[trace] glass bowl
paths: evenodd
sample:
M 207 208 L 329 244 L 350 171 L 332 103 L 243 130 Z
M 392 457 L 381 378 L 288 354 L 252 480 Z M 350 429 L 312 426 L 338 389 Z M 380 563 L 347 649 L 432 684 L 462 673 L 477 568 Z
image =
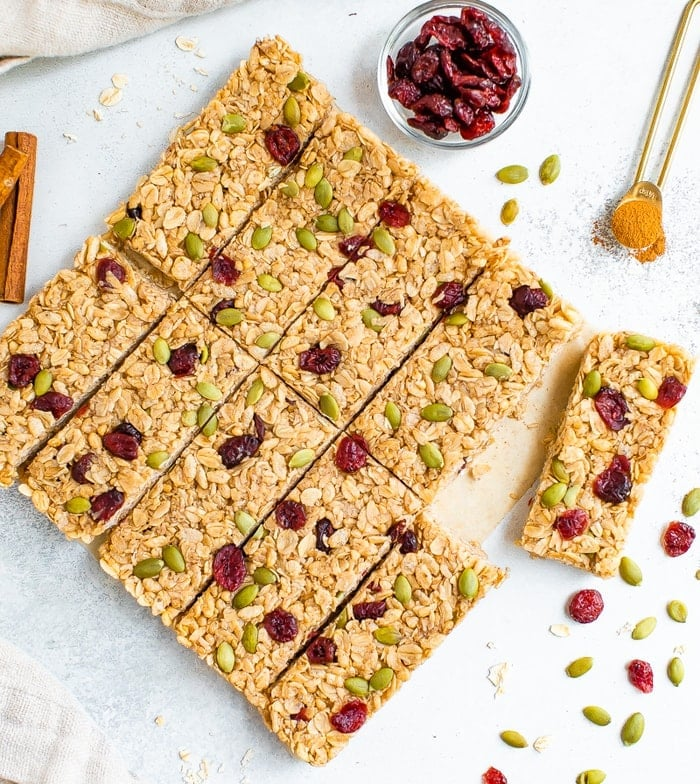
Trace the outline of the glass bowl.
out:
M 448 2 L 444 0 L 432 0 L 413 9 L 398 22 L 389 35 L 380 53 L 377 75 L 379 91 L 384 108 L 395 125 L 408 136 L 433 147 L 452 149 L 475 147 L 499 136 L 511 126 L 525 105 L 530 85 L 530 74 L 527 49 L 520 33 L 508 18 L 492 6 L 478 0 L 459 2 Z M 416 38 L 423 24 L 436 14 L 459 16 L 463 7 L 476 8 L 488 16 L 505 31 L 516 52 L 517 72 L 522 81 L 522 85 L 513 96 L 509 107 L 505 113 L 494 115 L 496 126 L 484 135 L 473 139 L 464 139 L 458 132 L 450 133 L 442 139 L 434 139 L 408 124 L 407 119 L 414 114 L 388 95 L 387 59 L 390 55 L 395 63 L 400 47 Z

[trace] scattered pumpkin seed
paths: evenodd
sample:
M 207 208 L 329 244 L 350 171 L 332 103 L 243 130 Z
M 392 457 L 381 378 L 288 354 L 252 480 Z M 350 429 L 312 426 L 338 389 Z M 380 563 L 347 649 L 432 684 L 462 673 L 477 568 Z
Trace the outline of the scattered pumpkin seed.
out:
M 632 586 L 639 586 L 643 580 L 643 574 L 641 569 L 637 563 L 628 557 L 624 556 L 620 561 L 619 570 L 620 577 L 628 584 Z
M 130 217 L 124 217 L 115 223 L 112 228 L 114 235 L 119 239 L 124 241 L 132 237 L 136 229 L 136 220 Z
M 361 313 L 361 317 L 363 322 L 366 327 L 378 333 L 381 332 L 385 325 L 380 314 L 372 308 L 365 308 Z
M 412 598 L 412 588 L 410 582 L 401 572 L 396 578 L 393 585 L 393 589 L 394 595 L 399 602 L 405 607 L 409 604 Z
M 498 380 L 507 380 L 512 374 L 512 368 L 502 363 L 490 363 L 484 368 L 484 376 L 492 377 Z
M 288 89 L 296 92 L 300 92 L 304 90 L 308 87 L 310 83 L 310 79 L 308 75 L 302 71 L 299 71 L 296 75 L 287 85 Z
M 500 733 L 501 740 L 507 745 L 514 748 L 526 748 L 529 744 L 522 734 L 513 730 L 505 730 Z
M 291 456 L 288 462 L 288 468 L 293 469 L 301 468 L 312 462 L 315 456 L 315 452 L 313 449 L 305 448 L 297 451 Z
M 154 578 L 154 577 L 158 576 L 164 567 L 164 560 L 160 558 L 151 557 L 142 560 L 134 565 L 133 572 L 134 576 L 140 579 Z
M 289 96 L 283 106 L 283 116 L 287 125 L 291 128 L 297 127 L 301 119 L 301 113 L 299 104 L 294 96 Z
M 80 496 L 76 496 L 65 501 L 64 508 L 71 514 L 82 514 L 86 513 L 90 510 L 91 506 L 89 499 Z
M 657 399 L 658 395 L 658 389 L 655 383 L 648 378 L 643 377 L 637 381 L 637 387 L 640 394 L 646 399 L 652 401 Z
M 185 238 L 184 245 L 187 256 L 192 260 L 196 261 L 204 256 L 204 244 L 200 237 L 196 234 L 189 232 Z
M 255 250 L 263 250 L 270 243 L 272 235 L 272 226 L 257 226 L 254 230 L 251 236 L 251 247 Z
M 208 419 L 204 425 L 201 429 L 201 433 L 206 437 L 210 437 L 214 435 L 218 428 L 218 417 L 215 415 Z
M 645 726 L 645 721 L 642 713 L 636 712 L 631 715 L 625 722 L 621 731 L 621 740 L 625 746 L 633 745 L 639 741 L 643 734 Z
M 631 349 L 646 352 L 651 351 L 656 345 L 655 339 L 639 334 L 631 334 L 626 337 L 625 343 L 627 347 Z
M 323 209 L 327 209 L 330 205 L 333 198 L 333 191 L 332 187 L 327 179 L 324 176 L 317 184 L 314 189 L 314 198 L 317 204 Z
M 253 579 L 256 584 L 262 586 L 274 584 L 278 581 L 278 575 L 272 570 L 266 567 L 257 567 L 253 573 Z
M 372 690 L 378 691 L 382 691 L 388 687 L 393 680 L 395 674 L 393 669 L 389 667 L 383 667 L 373 674 L 369 681 L 369 685 Z
M 208 362 L 210 355 L 209 347 L 205 344 L 202 349 L 200 353 L 200 363 L 205 364 Z
M 427 467 L 432 469 L 441 470 L 444 466 L 444 458 L 439 448 L 434 443 L 430 442 L 419 446 L 419 455 Z
M 313 233 L 308 228 L 297 228 L 295 234 L 300 246 L 309 252 L 317 250 L 317 240 Z
M 667 669 L 667 675 L 670 681 L 674 686 L 678 687 L 683 680 L 685 675 L 685 669 L 683 661 L 679 657 L 675 657 L 670 660 Z
M 538 284 L 541 289 L 550 300 L 554 297 L 554 292 L 552 287 L 549 283 L 542 279 L 538 279 Z
M 281 336 L 278 332 L 271 331 L 262 334 L 256 338 L 255 345 L 260 348 L 266 350 L 271 348 L 280 340 Z
M 231 134 L 239 133 L 245 130 L 246 126 L 246 120 L 241 114 L 233 113 L 225 115 L 222 119 L 221 127 L 222 133 Z
M 568 488 L 562 500 L 562 502 L 566 507 L 570 509 L 576 506 L 579 494 L 581 490 L 581 485 L 572 485 L 568 487 Z
M 631 636 L 632 640 L 641 640 L 645 639 L 651 635 L 655 629 L 657 624 L 657 618 L 651 616 L 641 620 L 637 623 L 632 631 Z
M 602 770 L 596 769 L 592 769 L 581 772 L 577 777 L 576 784 L 601 784 L 606 780 L 606 775 Z
M 583 714 L 589 721 L 598 726 L 608 726 L 611 722 L 611 716 L 606 710 L 598 706 L 587 706 L 582 709 Z
M 499 181 L 506 184 L 518 184 L 523 182 L 528 179 L 529 174 L 528 170 L 525 166 L 519 165 L 510 165 L 500 169 L 496 172 L 496 176 Z
M 175 573 L 184 573 L 186 567 L 186 563 L 181 551 L 176 545 L 165 545 L 162 550 L 162 559 L 165 565 Z
M 227 674 L 231 673 L 233 671 L 235 664 L 235 654 L 232 646 L 228 642 L 224 641 L 217 646 L 216 653 L 216 661 L 217 665 L 221 671 Z
M 594 397 L 599 392 L 602 385 L 602 380 L 600 372 L 596 370 L 592 370 L 588 372 L 583 381 L 582 392 L 585 397 Z
M 454 413 L 452 408 L 445 404 L 441 403 L 435 403 L 424 407 L 421 411 L 421 417 L 425 420 L 431 422 L 446 422 L 450 420 Z
M 449 315 L 444 319 L 444 323 L 449 326 L 456 326 L 460 327 L 464 325 L 470 321 L 464 312 L 456 312 Z
M 553 154 L 545 158 L 539 169 L 539 174 L 540 182 L 546 186 L 554 183 L 559 177 L 561 169 L 561 163 L 559 155 Z
M 299 193 L 299 186 L 294 180 L 290 180 L 280 185 L 280 191 L 286 196 L 290 198 L 295 198 Z
M 431 378 L 434 383 L 440 383 L 446 379 L 452 367 L 453 363 L 449 354 L 445 354 L 435 362 L 431 370 Z
M 559 482 L 568 483 L 570 478 L 565 466 L 563 462 L 558 458 L 553 458 L 551 462 L 551 472 L 553 475 Z
M 337 217 L 337 222 L 339 230 L 345 235 L 350 235 L 353 231 L 355 222 L 353 216 L 346 207 L 342 207 L 339 211 Z
M 265 389 L 262 379 L 258 377 L 252 383 L 246 395 L 246 406 L 254 406 L 261 398 Z
M 259 286 L 270 293 L 278 293 L 283 289 L 283 285 L 279 279 L 269 274 L 259 274 L 256 279 Z
M 41 369 L 34 378 L 33 383 L 33 389 L 36 396 L 40 396 L 46 393 L 51 389 L 53 381 L 52 373 L 46 369 Z
M 346 626 L 349 619 L 349 616 L 347 606 L 343 608 L 343 609 L 336 620 L 335 625 L 337 629 L 345 629 Z
M 592 657 L 580 657 L 569 664 L 565 670 L 567 675 L 571 678 L 577 678 L 582 676 L 588 672 L 593 667 L 594 661 Z
M 181 422 L 183 426 L 187 427 L 191 427 L 197 425 L 197 411 L 191 410 L 187 410 L 182 413 L 181 418 Z
M 197 383 L 195 388 L 200 396 L 208 400 L 216 402 L 222 399 L 223 394 L 219 388 L 209 382 L 202 381 Z
M 690 490 L 684 497 L 682 503 L 682 512 L 685 517 L 692 517 L 700 511 L 700 487 Z
M 519 204 L 517 199 L 510 199 L 503 204 L 500 213 L 500 220 L 505 225 L 511 225 L 517 219 L 519 212 Z
M 395 431 L 400 427 L 402 419 L 402 414 L 397 404 L 392 401 L 388 401 L 385 406 L 384 414 L 392 430 Z
M 238 590 L 232 600 L 232 606 L 236 609 L 242 609 L 248 606 L 254 602 L 259 592 L 260 588 L 258 584 L 250 584 Z
M 373 633 L 374 638 L 380 643 L 386 645 L 397 645 L 401 640 L 401 633 L 393 626 L 378 627 Z
M 344 686 L 349 692 L 355 696 L 366 696 L 369 692 L 370 687 L 368 682 L 366 679 L 359 677 L 349 677 L 344 682 Z
M 257 525 L 257 520 L 247 512 L 243 510 L 237 510 L 234 514 L 234 524 L 243 536 L 247 536 Z
M 235 308 L 224 308 L 216 313 L 215 319 L 217 324 L 223 326 L 234 326 L 240 323 L 244 320 L 244 314 L 239 310 Z
M 315 188 L 323 177 L 323 165 L 317 162 L 311 165 L 307 170 L 305 176 L 304 183 L 307 188 Z
M 336 399 L 330 393 L 325 393 L 320 396 L 319 401 L 319 408 L 323 414 L 333 421 L 337 420 L 340 414 L 340 410 Z
M 245 651 L 251 654 L 256 653 L 258 642 L 258 629 L 253 623 L 246 623 L 243 630 L 242 639 L 242 644 Z
M 205 225 L 210 228 L 215 228 L 218 223 L 219 214 L 218 212 L 212 203 L 208 203 L 202 210 L 202 219 Z
M 479 590 L 479 579 L 473 568 L 465 568 L 461 573 L 458 582 L 458 589 L 461 596 L 468 599 L 475 599 Z
M 318 318 L 325 321 L 331 321 L 336 317 L 337 313 L 335 308 L 330 300 L 326 297 L 320 296 L 313 303 L 313 309 Z
M 562 482 L 558 482 L 551 485 L 543 491 L 540 497 L 540 502 L 543 507 L 547 508 L 551 508 L 562 502 L 568 489 L 567 485 Z
M 376 248 L 386 255 L 392 256 L 395 252 L 395 244 L 392 236 L 384 227 L 376 227 L 372 234 L 372 239 Z
M 688 612 L 687 606 L 680 600 L 672 600 L 667 605 L 667 614 L 672 620 L 678 623 L 683 623 L 687 622 Z
M 218 163 L 216 160 L 208 156 L 203 155 L 196 157 L 190 161 L 190 167 L 197 172 L 211 172 L 217 167 Z
M 160 451 L 155 451 L 149 454 L 146 459 L 146 463 L 149 467 L 157 470 L 164 464 L 166 463 L 170 456 L 167 451 L 158 450 Z
M 350 160 L 358 162 L 361 162 L 363 157 L 363 148 L 360 146 L 353 146 L 346 151 L 343 156 L 343 160 Z
M 339 230 L 339 223 L 337 217 L 329 213 L 325 213 L 317 216 L 315 223 L 315 228 L 319 231 L 327 233 L 337 233 Z

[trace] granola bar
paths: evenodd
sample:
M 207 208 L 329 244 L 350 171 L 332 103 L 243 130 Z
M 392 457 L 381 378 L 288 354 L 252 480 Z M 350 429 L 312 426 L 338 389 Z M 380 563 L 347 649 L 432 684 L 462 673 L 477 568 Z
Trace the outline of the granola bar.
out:
M 30 301 L 27 311 L 8 326 L 0 340 L 0 386 L 2 390 L 2 405 L 0 409 L 0 485 L 9 486 L 16 479 L 18 467 L 86 398 L 162 314 L 173 299 L 147 280 L 112 249 L 88 239 L 83 271 L 62 270 Z M 42 395 L 35 395 L 33 381 Z
M 27 467 L 25 481 L 35 507 L 47 515 L 67 536 L 89 542 L 123 517 L 166 470 L 196 433 L 198 412 L 214 411 L 255 365 L 255 361 L 230 338 L 207 321 L 184 299 L 175 304 L 153 332 L 87 404 L 86 409 L 50 440 Z M 93 510 L 90 505 L 105 492 L 115 499 L 110 513 Z
M 683 397 L 694 363 L 681 348 L 629 333 L 597 335 L 590 344 L 584 358 L 556 438 L 552 446 L 519 544 L 534 555 L 561 561 L 605 577 L 616 573 L 633 516 L 676 414 L 676 403 Z
M 211 577 L 213 555 L 226 544 L 241 544 L 283 495 L 302 475 L 308 466 L 301 458 L 311 460 L 314 455 L 320 455 L 337 432 L 331 423 L 319 416 L 271 373 L 263 368 L 258 375 L 251 376 L 217 414 L 217 430 L 212 434 L 201 433 L 185 450 L 169 472 L 157 482 L 130 514 L 112 531 L 100 551 L 102 567 L 121 582 L 140 604 L 147 606 L 168 625 L 190 604 Z M 134 566 L 147 558 L 159 558 L 165 545 L 177 546 L 187 566 L 180 574 L 166 567 L 157 576 L 141 579 L 134 575 Z
M 129 200 L 108 218 L 108 222 L 125 241 L 130 249 L 140 254 L 185 290 L 207 265 L 209 249 L 220 247 L 243 225 L 268 189 L 276 183 L 285 171 L 284 155 L 273 158 L 266 145 L 266 134 L 274 126 L 284 125 L 302 147 L 328 111 L 332 99 L 322 84 L 305 74 L 302 89 L 292 90 L 287 86 L 301 70 L 301 58 L 280 37 L 259 41 L 227 84 L 199 116 L 181 128 L 153 171 L 141 179 Z M 285 116 L 284 105 L 289 98 L 295 102 L 297 117 Z
M 235 654 L 235 666 L 224 677 L 254 704 L 259 704 L 264 692 L 295 654 L 389 549 L 392 530 L 411 522 L 421 505 L 418 499 L 372 459 L 354 473 L 344 473 L 335 463 L 336 448 L 330 448 L 264 523 L 265 537 L 250 540 L 245 547 L 247 575 L 238 591 L 230 591 L 214 582 L 175 626 L 179 640 L 217 668 L 217 648 L 222 643 L 230 644 Z M 284 639 L 275 638 L 274 619 L 276 613 L 294 627 Z M 237 609 L 238 597 L 251 593 L 250 602 Z
M 479 547 L 454 540 L 441 528 L 421 516 L 416 521 L 417 551 L 406 551 L 398 543 L 340 614 L 269 689 L 269 707 L 263 709 L 264 719 L 273 732 L 301 759 L 314 765 L 324 765 L 340 751 L 356 731 L 391 697 L 485 593 L 504 579 L 506 573 L 487 562 Z
M 513 415 L 557 348 L 573 337 L 580 323 L 579 315 L 557 296 L 545 297 L 534 274 L 506 256 L 487 267 L 469 290 L 465 305 L 438 325 L 426 340 L 358 417 L 353 426 L 368 441 L 370 452 L 428 503 L 445 484 L 488 443 L 493 427 L 504 417 Z M 521 317 L 510 304 L 514 291 L 523 285 L 540 293 L 540 307 Z

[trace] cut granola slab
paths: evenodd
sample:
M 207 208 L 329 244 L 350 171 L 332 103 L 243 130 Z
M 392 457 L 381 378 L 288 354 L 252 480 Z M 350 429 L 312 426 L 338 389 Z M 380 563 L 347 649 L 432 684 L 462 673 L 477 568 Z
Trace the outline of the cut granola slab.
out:
M 555 350 L 574 336 L 580 325 L 579 314 L 557 296 L 546 297 L 533 273 L 505 255 L 486 268 L 469 290 L 467 301 L 438 325 L 425 341 L 360 415 L 353 426 L 368 442 L 371 453 L 429 504 L 443 486 L 488 443 L 493 428 L 501 419 L 516 413 L 527 392 L 537 382 Z M 538 292 L 540 307 L 522 316 L 510 304 L 515 292 L 522 287 Z
M 280 37 L 259 41 L 227 84 L 199 116 L 181 128 L 153 171 L 141 179 L 128 202 L 108 218 L 108 222 L 129 247 L 186 289 L 207 265 L 209 249 L 220 247 L 244 224 L 267 190 L 278 181 L 295 155 L 318 126 L 329 109 L 332 99 L 323 85 L 305 74 L 302 89 L 290 89 L 288 85 L 301 70 L 301 58 Z M 284 149 L 270 155 L 270 133 L 285 133 Z M 294 102 L 294 112 L 283 110 L 287 101 Z
M 324 765 L 341 750 L 356 731 L 389 699 L 485 594 L 490 588 L 498 586 L 505 576 L 504 572 L 486 561 L 484 553 L 477 547 L 454 540 L 438 526 L 419 516 L 415 525 L 417 551 L 412 552 L 397 544 L 382 564 L 376 569 L 334 622 L 323 629 L 320 636 L 269 689 L 269 707 L 262 710 L 268 725 L 296 756 L 314 765 Z M 315 653 L 317 648 L 328 653 L 321 662 Z
M 239 588 L 233 592 L 214 582 L 175 626 L 179 640 L 217 669 L 217 649 L 223 643 L 230 645 L 235 653 L 234 669 L 222 675 L 254 704 L 259 705 L 264 692 L 295 654 L 389 549 L 392 529 L 410 524 L 420 508 L 420 501 L 372 459 L 354 473 L 344 473 L 335 463 L 337 447 L 333 447 L 318 461 L 297 486 L 277 507 L 264 523 L 265 537 L 250 540 L 245 547 L 248 574 Z M 272 618 L 281 611 L 295 629 L 284 640 L 276 639 Z M 238 607 L 241 591 L 251 594 L 245 607 Z
M 121 519 L 168 468 L 197 431 L 198 412 L 213 412 L 255 366 L 255 361 L 229 337 L 210 323 L 184 299 L 174 305 L 153 332 L 87 404 L 85 410 L 50 440 L 27 467 L 25 481 L 36 509 L 47 515 L 67 537 L 89 542 Z M 109 492 L 120 505 L 112 514 L 93 512 L 89 501 Z
M 169 472 L 161 478 L 120 525 L 113 529 L 100 551 L 102 567 L 110 574 L 120 580 L 141 605 L 147 606 L 168 625 L 191 603 L 212 575 L 212 558 L 225 544 L 240 544 L 307 469 L 304 460 L 321 454 L 337 431 L 331 423 L 318 415 L 275 376 L 263 368 L 259 374 L 249 378 L 217 414 L 217 428 L 213 435 L 200 434 L 185 450 Z M 187 566 L 181 574 L 165 568 L 157 576 L 141 580 L 134 575 L 134 566 L 147 558 L 159 558 L 165 545 L 177 546 Z M 307 450 L 294 461 L 289 460 L 301 450 Z
M 676 414 L 676 402 L 683 396 L 694 363 L 681 348 L 626 333 L 596 335 L 584 357 L 557 436 L 552 446 L 519 544 L 534 555 L 561 561 L 605 577 L 616 573 L 633 516 Z
M 83 271 L 62 270 L 30 301 L 27 311 L 8 326 L 0 340 L 0 386 L 2 390 L 2 407 L 0 411 L 0 485 L 9 486 L 16 479 L 18 466 L 70 415 L 103 380 L 112 367 L 120 361 L 165 311 L 172 298 L 148 281 L 113 250 L 88 240 L 91 250 L 85 256 Z M 42 394 L 38 397 L 34 390 L 34 383 Z

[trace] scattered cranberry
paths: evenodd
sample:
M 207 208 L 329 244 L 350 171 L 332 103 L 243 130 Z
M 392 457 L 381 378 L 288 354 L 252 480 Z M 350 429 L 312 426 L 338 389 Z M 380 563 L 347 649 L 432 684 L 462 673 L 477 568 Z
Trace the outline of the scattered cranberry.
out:
M 350 260 L 355 261 L 364 256 L 366 251 L 370 249 L 374 246 L 373 240 L 369 237 L 361 235 L 354 235 L 339 242 L 339 251 Z
M 394 228 L 401 228 L 407 226 L 410 222 L 410 212 L 406 206 L 396 201 L 386 200 L 379 205 L 378 212 L 380 220 L 388 226 Z
M 571 597 L 568 606 L 568 611 L 571 618 L 576 621 L 583 624 L 590 623 L 598 619 L 604 608 L 604 603 L 601 595 L 596 589 L 585 589 L 578 592 Z
M 482 784 L 507 784 L 507 779 L 503 773 L 494 767 L 490 767 L 482 776 Z
M 686 553 L 690 548 L 696 536 L 695 528 L 684 522 L 674 521 L 669 523 L 662 537 L 662 543 L 666 554 L 672 557 L 677 557 Z
M 327 554 L 331 552 L 331 548 L 327 541 L 331 535 L 336 531 L 327 517 L 323 517 L 318 520 L 315 525 L 316 547 L 318 550 Z
M 337 645 L 331 638 L 325 637 L 317 637 L 310 645 L 307 651 L 307 656 L 310 663 L 315 664 L 328 664 L 336 661 Z
M 466 300 L 466 294 L 463 285 L 457 281 L 442 282 L 436 289 L 432 299 L 433 304 L 438 308 L 445 311 L 455 308 Z
M 387 605 L 386 600 L 377 600 L 379 601 L 358 603 L 353 605 L 353 614 L 356 620 L 360 621 L 367 619 L 377 620 L 383 616 L 387 609 Z
M 618 504 L 628 499 L 632 489 L 632 484 L 629 459 L 625 455 L 618 454 L 612 460 L 609 466 L 595 478 L 593 485 L 593 493 L 602 500 L 612 504 Z
M 307 722 L 311 719 L 311 715 L 307 707 L 303 706 L 299 711 L 293 714 L 290 714 L 290 718 L 295 721 L 300 721 Z
M 105 289 L 112 289 L 113 287 L 109 279 L 110 274 L 120 283 L 124 283 L 126 276 L 125 268 L 114 259 L 110 257 L 105 257 L 98 261 L 96 269 L 96 276 L 98 287 Z
M 275 514 L 276 522 L 280 528 L 289 530 L 298 531 L 305 525 L 307 519 L 304 507 L 301 503 L 291 500 L 284 500 L 276 507 Z
M 334 460 L 337 467 L 341 470 L 347 473 L 354 473 L 364 467 L 367 462 L 368 446 L 366 440 L 358 433 L 351 435 L 346 435 L 341 439 L 337 448 Z
M 221 458 L 225 468 L 230 469 L 240 464 L 244 459 L 254 456 L 258 451 L 262 440 L 256 436 L 252 435 L 241 435 L 229 438 L 220 445 L 217 451 Z
M 618 431 L 625 427 L 630 422 L 625 416 L 629 410 L 625 399 L 622 393 L 609 387 L 602 387 L 594 398 L 594 404 L 598 413 L 608 428 L 613 431 Z
M 35 355 L 21 354 L 11 354 L 8 365 L 8 383 L 10 387 L 17 389 L 23 388 L 30 385 L 41 369 L 41 366 L 38 359 Z
M 90 512 L 94 521 L 99 522 L 109 520 L 123 505 L 125 498 L 124 493 L 114 488 L 113 488 L 90 499 L 91 508 Z
M 376 299 L 371 306 L 379 315 L 384 317 L 389 316 L 394 316 L 400 314 L 403 306 L 399 302 L 391 303 L 386 303 L 378 299 Z
M 277 608 L 264 616 L 263 625 L 269 635 L 274 641 L 282 643 L 289 642 L 297 636 L 298 632 L 298 625 L 294 616 L 290 613 L 280 608 Z
M 228 544 L 219 549 L 214 556 L 212 568 L 215 581 L 224 589 L 230 591 L 235 591 L 243 582 L 246 576 L 246 568 L 243 553 L 235 544 Z
M 345 281 L 339 276 L 343 268 L 342 266 L 335 266 L 328 271 L 327 278 L 328 282 L 335 284 L 338 289 L 342 292 L 345 284 Z
M 344 734 L 354 733 L 362 727 L 367 718 L 367 707 L 365 703 L 359 700 L 354 700 L 347 703 L 336 713 L 330 716 L 330 722 L 334 729 Z
M 296 133 L 289 127 L 282 125 L 273 125 L 265 132 L 265 146 L 272 157 L 279 163 L 286 166 L 293 161 L 300 149 L 300 141 Z
M 199 360 L 200 353 L 195 343 L 191 342 L 172 350 L 170 358 L 167 364 L 174 376 L 181 377 L 194 374 Z
M 664 409 L 668 409 L 672 408 L 682 399 L 686 392 L 686 386 L 681 383 L 677 378 L 668 376 L 664 379 L 659 387 L 657 397 L 655 401 L 657 405 Z
M 540 288 L 521 285 L 513 290 L 512 294 L 509 300 L 509 304 L 522 320 L 529 314 L 538 309 L 546 307 L 549 301 L 547 296 L 544 291 Z
M 115 430 L 102 436 L 102 446 L 109 452 L 116 457 L 129 461 L 137 460 L 139 448 L 139 442 L 134 436 Z
M 400 551 L 401 554 L 415 553 L 418 549 L 418 543 L 416 535 L 412 529 L 408 529 L 403 535 L 401 540 Z
M 142 207 L 139 203 L 133 207 L 127 207 L 126 212 L 127 216 L 135 220 L 140 220 L 142 217 Z
M 72 463 L 70 471 L 71 476 L 74 481 L 79 484 L 85 484 L 90 482 L 86 477 L 87 472 L 90 468 L 96 459 L 96 454 L 92 452 L 87 452 Z
M 653 692 L 653 670 L 649 663 L 642 660 L 634 659 L 627 665 L 629 681 L 632 685 L 645 694 Z
M 52 391 L 45 392 L 45 394 L 35 398 L 32 402 L 31 407 L 37 410 L 50 412 L 57 420 L 71 409 L 73 405 L 73 401 L 71 397 Z
M 553 527 L 560 535 L 562 539 L 569 540 L 581 535 L 585 532 L 589 525 L 589 518 L 586 511 L 578 508 L 567 510 L 558 515 L 554 522 Z
M 316 345 L 300 353 L 299 358 L 299 366 L 301 370 L 314 373 L 320 375 L 333 372 L 338 366 L 341 360 L 341 352 L 337 347 L 332 345 L 325 348 Z
M 240 271 L 237 269 L 233 260 L 224 254 L 218 253 L 212 257 L 211 266 L 211 271 L 212 279 L 217 283 L 232 287 L 240 276 Z

